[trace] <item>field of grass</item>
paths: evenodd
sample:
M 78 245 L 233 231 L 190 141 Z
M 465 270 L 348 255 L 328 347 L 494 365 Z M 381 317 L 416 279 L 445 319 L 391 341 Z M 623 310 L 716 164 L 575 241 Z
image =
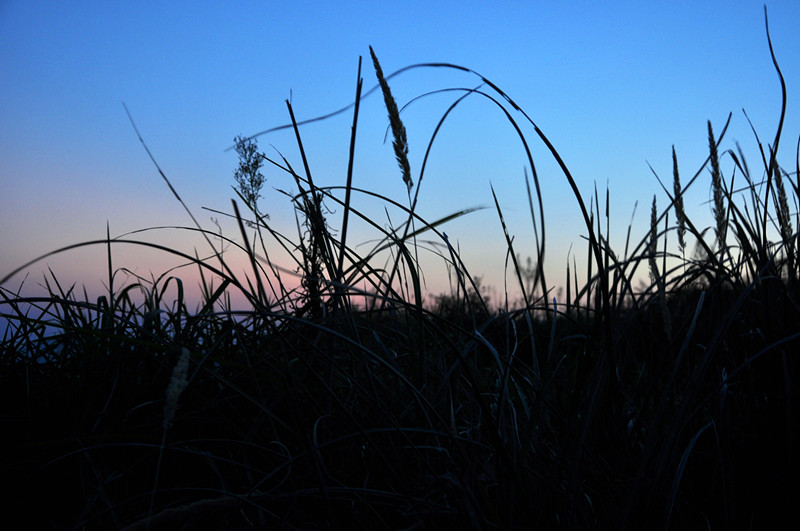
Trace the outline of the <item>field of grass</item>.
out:
M 226 239 L 224 255 L 214 233 L 197 226 L 215 255 L 204 260 L 161 247 L 196 267 L 203 280 L 203 304 L 190 309 L 176 273 L 118 286 L 112 248 L 126 241 L 113 239 L 75 244 L 108 248 L 108 293 L 92 301 L 49 275 L 43 297 L 24 297 L 0 280 L 0 316 L 11 324 L 0 339 L 0 409 L 4 423 L 0 469 L 8 490 L 3 519 L 18 515 L 34 529 L 303 528 L 630 529 L 764 528 L 780 516 L 792 517 L 798 488 L 795 419 L 800 339 L 800 265 L 797 254 L 800 142 L 788 172 L 778 159 L 787 93 L 777 61 L 771 56 L 783 90 L 781 122 L 765 147 L 754 130 L 760 162 L 750 168 L 741 149 L 723 149 L 727 123 L 717 130 L 708 122 L 709 157 L 687 180 L 673 148 L 674 172 L 653 200 L 651 226 L 645 234 L 629 234 L 623 252 L 608 247 L 608 215 L 596 193 L 587 203 L 553 144 L 511 97 L 477 73 L 452 65 L 415 65 L 419 68 L 461 69 L 476 76 L 480 87 L 461 93 L 451 109 L 466 97 L 485 97 L 502 109 L 524 143 L 528 158 L 530 209 L 537 245 L 531 264 L 520 264 L 511 234 L 506 233 L 510 261 L 520 302 L 491 305 L 442 229 L 468 209 L 435 221 L 421 219 L 415 209 L 423 169 L 413 177 L 408 164 L 406 130 L 386 79 L 373 52 L 372 61 L 386 105 L 399 169 L 398 185 L 408 189 L 408 204 L 377 197 L 406 215 L 391 229 L 358 211 L 358 199 L 375 195 L 352 185 L 352 166 L 362 88 L 360 65 L 353 111 L 350 169 L 342 188 L 315 186 L 291 104 L 287 103 L 301 157 L 298 166 L 260 154 L 254 139 L 237 138 L 236 199 L 229 214 L 239 222 L 241 239 Z M 563 300 L 556 300 L 544 274 L 545 237 L 538 177 L 528 146 L 533 140 L 546 145 L 572 188 L 587 233 L 586 268 L 568 267 Z M 258 206 L 264 164 L 282 169 L 298 192 L 286 195 L 297 211 L 297 235 L 279 234 Z M 418 259 L 422 237 L 435 240 L 455 279 L 453 292 L 425 300 Z M 714 227 L 696 227 L 682 204 L 686 189 L 711 185 Z M 364 252 L 347 237 L 353 218 L 371 225 L 384 238 Z M 278 244 L 295 258 L 294 270 L 277 267 L 268 254 Z M 226 261 L 236 251 L 250 261 L 249 275 L 235 274 Z M 332 207 L 343 213 L 342 226 L 331 227 L 326 216 Z M 247 298 L 245 310 L 231 306 L 230 293 Z M 493 197 L 499 223 L 505 231 L 504 212 Z M 299 288 L 287 280 L 300 276 Z

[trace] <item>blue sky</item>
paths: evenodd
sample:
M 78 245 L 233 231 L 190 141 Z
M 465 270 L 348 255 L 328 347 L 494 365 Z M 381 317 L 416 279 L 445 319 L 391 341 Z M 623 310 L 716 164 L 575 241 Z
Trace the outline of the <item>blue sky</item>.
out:
M 734 115 L 724 148 L 738 140 L 755 168 L 758 148 L 741 110 L 745 108 L 763 142 L 772 142 L 780 110 L 780 87 L 767 50 L 762 2 L 347 2 L 46 2 L 0 1 L 0 242 L 0 276 L 58 246 L 104 237 L 108 221 L 113 236 L 149 227 L 190 225 L 190 219 L 172 196 L 136 138 L 121 103 L 125 101 L 155 158 L 200 222 L 211 230 L 216 216 L 226 236 L 236 237 L 236 226 L 200 207 L 229 211 L 236 155 L 226 149 L 237 134 L 249 135 L 287 122 L 286 98 L 301 121 L 352 103 L 359 55 L 364 57 L 365 88 L 376 84 L 367 48 L 372 44 L 387 74 L 414 63 L 445 61 L 475 69 L 503 89 L 537 122 L 565 160 L 588 202 L 596 184 L 602 196 L 607 184 L 611 192 L 612 241 L 621 249 L 636 201 L 633 236 L 645 237 L 653 193 L 663 205 L 667 202 L 646 162 L 669 181 L 671 174 L 671 145 L 675 145 L 684 178 L 693 175 L 707 155 L 707 119 L 720 131 L 730 111 Z M 456 110 L 439 134 L 423 179 L 419 212 L 431 221 L 464 207 L 492 204 L 490 183 L 494 186 L 522 258 L 534 251 L 523 176 L 526 159 L 508 123 L 488 101 L 473 97 Z M 584 234 L 577 206 L 562 176 L 530 127 L 526 130 L 543 186 L 551 278 L 562 276 L 570 248 L 584 264 Z M 408 201 L 389 141 L 382 142 L 388 119 L 378 93 L 361 104 L 354 184 L 402 201 Z M 791 97 L 800 86 L 799 2 L 794 0 L 768 3 L 772 41 L 790 93 L 780 162 L 791 169 L 800 127 L 799 102 Z M 496 212 L 490 207 L 444 228 L 452 240 L 458 242 L 471 273 L 502 289 L 505 245 Z M 315 182 L 322 185 L 344 184 L 352 113 L 348 113 L 301 129 Z M 30 269 L 29 285 L 39 281 L 43 267 L 51 266 L 60 280 L 98 286 L 104 270 L 104 249 L 98 247 L 52 257 Z M 432 131 L 454 94 L 426 98 L 403 111 L 415 181 Z M 400 106 L 426 91 L 478 85 L 476 77 L 441 69 L 416 69 L 390 80 Z M 286 175 L 269 168 L 262 206 L 278 229 L 291 236 L 295 230 L 291 207 L 274 188 L 293 189 Z M 171 261 L 136 248 L 115 248 L 115 263 L 145 275 L 162 272 Z M 206 245 L 175 229 L 151 231 L 136 237 L 206 254 Z M 287 132 L 259 137 L 261 149 L 274 156 L 277 149 L 300 168 L 297 146 Z M 687 198 L 687 207 L 702 226 L 710 225 L 707 178 Z M 447 277 L 440 260 L 430 258 L 425 277 L 432 292 L 443 291 Z M 369 240 L 376 235 L 355 226 L 351 239 Z M 360 205 L 385 223 L 383 211 L 366 201 Z

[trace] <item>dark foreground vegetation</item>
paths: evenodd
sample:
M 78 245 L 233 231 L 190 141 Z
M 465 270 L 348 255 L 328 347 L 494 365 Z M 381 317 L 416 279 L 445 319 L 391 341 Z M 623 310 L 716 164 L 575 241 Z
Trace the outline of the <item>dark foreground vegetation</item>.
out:
M 595 195 L 588 208 L 567 168 L 543 133 L 507 95 L 477 73 L 450 65 L 416 65 L 425 68 L 455 68 L 476 76 L 482 85 L 459 96 L 484 98 L 502 111 L 524 140 L 528 129 L 549 148 L 575 192 L 576 210 L 587 222 L 587 271 L 569 268 L 564 299 L 555 301 L 542 269 L 546 241 L 537 173 L 526 147 L 532 213 L 538 243 L 531 266 L 523 267 L 507 233 L 510 267 L 522 302 L 490 306 L 440 227 L 465 211 L 431 223 L 415 215 L 416 194 L 425 169 L 413 180 L 408 163 L 406 132 L 375 55 L 372 59 L 385 100 L 408 205 L 380 198 L 406 215 L 394 229 L 369 220 L 351 202 L 370 193 L 353 187 L 349 170 L 344 188 L 317 188 L 303 154 L 301 170 L 259 153 L 252 139 L 237 139 L 236 202 L 233 208 L 243 236 L 223 256 L 205 230 L 214 258 L 183 257 L 203 274 L 204 302 L 194 310 L 185 303 L 181 278 L 172 274 L 115 288 L 114 246 L 147 244 L 118 239 L 84 244 L 108 247 L 108 294 L 91 301 L 47 276 L 48 293 L 40 298 L 23 297 L 7 286 L 0 288 L 0 313 L 11 324 L 0 341 L 0 412 L 3 424 L 0 469 L 7 490 L 2 518 L 9 522 L 17 515 L 31 528 L 82 529 L 298 528 L 635 529 L 765 528 L 777 518 L 794 515 L 800 494 L 797 479 L 796 427 L 800 305 L 798 247 L 798 171 L 787 172 L 777 159 L 787 95 L 777 61 L 772 57 L 783 91 L 781 120 L 771 144 L 760 149 L 759 173 L 748 167 L 741 151 L 726 150 L 708 123 L 709 159 L 690 179 L 681 181 L 677 156 L 663 211 L 653 201 L 651 230 L 617 253 L 608 247 L 608 222 Z M 262 164 L 282 168 L 297 188 L 298 233 L 293 240 L 275 232 L 258 204 Z M 454 271 L 454 291 L 424 303 L 417 257 L 421 235 L 438 240 L 441 257 Z M 682 194 L 691 186 L 707 186 L 710 178 L 715 227 L 696 227 L 683 208 Z M 352 220 L 372 224 L 383 240 L 365 253 L 346 239 Z M 301 287 L 289 288 L 289 272 L 268 259 L 275 244 L 292 252 Z M 237 249 L 251 260 L 248 277 L 232 273 L 224 258 Z M 247 310 L 233 310 L 227 295 L 234 290 L 247 296 Z M 327 203 L 343 213 L 342 227 L 329 227 Z M 354 141 L 361 96 L 361 66 L 352 118 Z M 177 300 L 163 300 L 166 289 L 177 289 Z

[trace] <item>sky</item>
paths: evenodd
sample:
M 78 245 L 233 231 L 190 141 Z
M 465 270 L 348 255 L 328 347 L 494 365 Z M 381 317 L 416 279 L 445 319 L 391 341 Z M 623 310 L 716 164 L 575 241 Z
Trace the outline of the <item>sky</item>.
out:
M 612 245 L 620 254 L 629 224 L 636 242 L 647 235 L 651 199 L 665 206 L 668 201 L 647 163 L 669 184 L 672 173 L 671 149 L 674 144 L 684 180 L 695 174 L 707 156 L 707 119 L 719 134 L 730 112 L 734 115 L 722 148 L 740 143 L 753 169 L 759 167 L 758 145 L 741 109 L 745 109 L 764 145 L 772 142 L 780 113 L 780 85 L 769 55 L 762 1 L 518 2 L 302 2 L 54 2 L 2 0 L 0 14 L 0 277 L 56 248 L 105 237 L 107 224 L 113 238 L 146 228 L 130 238 L 166 245 L 190 254 L 209 255 L 208 244 L 183 229 L 193 222 L 172 194 L 141 145 L 123 107 L 124 101 L 156 161 L 202 227 L 238 239 L 236 223 L 213 210 L 230 213 L 236 153 L 228 149 L 237 135 L 247 136 L 288 123 L 287 99 L 298 120 L 315 118 L 353 103 L 360 56 L 365 91 L 377 84 L 368 49 L 372 45 L 386 74 L 417 63 L 446 62 L 470 68 L 491 81 L 517 102 L 549 138 L 570 170 L 587 204 L 597 188 L 602 204 L 609 188 Z M 536 252 L 525 183 L 527 160 L 520 141 L 502 112 L 486 98 L 471 96 L 449 115 L 434 142 L 421 184 L 417 183 L 424 154 L 439 119 L 460 93 L 448 92 L 413 98 L 438 89 L 478 87 L 477 76 L 445 68 L 418 68 L 389 79 L 392 90 L 404 114 L 413 179 L 420 187 L 418 213 L 430 222 L 467 207 L 485 207 L 443 227 L 473 276 L 480 276 L 499 293 L 504 289 L 506 244 L 491 194 L 494 190 L 521 259 Z M 568 260 L 585 264 L 586 228 L 566 180 L 530 125 L 522 125 L 542 185 L 547 237 L 546 269 L 554 284 L 561 280 Z M 408 197 L 386 131 L 389 122 L 379 91 L 361 102 L 352 183 L 408 205 Z M 791 170 L 800 129 L 800 103 L 791 96 L 800 88 L 799 1 L 768 2 L 771 38 L 790 93 L 779 162 Z M 332 118 L 302 126 L 301 133 L 315 183 L 321 187 L 345 184 L 352 117 L 352 109 Z M 3 283 L 15 291 L 27 273 L 23 293 L 35 292 L 49 267 L 65 286 L 74 282 L 96 291 L 105 279 L 106 249 L 96 244 L 45 258 Z M 297 190 L 286 173 L 270 166 L 260 206 L 280 233 L 293 237 L 297 231 L 292 207 L 281 191 Z M 158 275 L 176 263 L 169 254 L 131 245 L 114 245 L 114 266 L 143 276 Z M 296 169 L 302 166 L 296 142 L 288 130 L 258 137 L 259 146 L 269 157 L 285 156 Z M 705 174 L 686 196 L 686 206 L 697 225 L 711 226 L 709 179 Z M 429 293 L 447 292 L 448 276 L 442 258 L 423 252 L 425 282 Z M 383 226 L 403 220 L 401 213 L 358 195 L 353 203 Z M 347 240 L 365 251 L 378 235 L 364 224 L 354 224 Z M 175 271 L 189 286 L 198 283 L 195 269 Z M 292 263 L 276 249 L 270 257 L 287 268 Z M 239 260 L 234 268 L 243 274 L 247 265 Z M 331 221 L 341 213 L 332 205 Z M 730 159 L 722 169 L 730 175 Z

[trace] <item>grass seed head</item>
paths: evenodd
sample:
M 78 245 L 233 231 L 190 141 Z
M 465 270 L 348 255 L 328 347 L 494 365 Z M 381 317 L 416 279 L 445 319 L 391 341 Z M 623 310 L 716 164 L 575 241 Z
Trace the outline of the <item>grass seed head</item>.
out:
M 678 225 L 678 240 L 681 251 L 685 249 L 686 220 L 687 220 L 686 214 L 684 209 L 684 205 L 680 180 L 676 152 L 673 144 L 672 149 L 674 188 L 674 204 Z
M 655 282 L 658 277 L 657 265 L 655 256 L 657 249 L 657 216 L 658 218 L 657 209 L 657 200 L 654 194 L 651 210 L 650 233 L 648 249 L 648 259 L 651 281 Z
M 781 169 L 776 160 L 773 163 L 773 170 L 777 192 L 777 207 L 779 226 L 782 239 L 784 243 L 788 243 L 792 239 L 793 230 L 790 218 L 790 212 L 788 204 L 788 200 L 786 190 L 783 181 Z
M 188 384 L 188 369 L 190 356 L 190 352 L 187 348 L 183 347 L 177 363 L 173 370 L 172 376 L 166 391 L 166 401 L 164 411 L 164 426 L 167 430 L 171 425 L 178 407 L 178 401 L 180 396 Z
M 712 179 L 713 202 L 714 200 L 713 212 L 716 224 L 716 230 L 719 249 L 723 250 L 725 247 L 727 225 L 724 202 L 724 192 L 717 148 L 712 126 L 710 119 L 708 122 L 708 131 Z
M 413 181 L 411 177 L 410 166 L 408 158 L 408 145 L 405 127 L 401 120 L 398 108 L 389 86 L 385 78 L 374 50 L 370 47 L 370 51 L 376 73 L 383 95 L 389 118 L 394 140 L 393 146 L 397 161 L 402 173 L 403 180 L 409 190 L 413 187 Z
M 236 152 L 239 157 L 239 164 L 234 173 L 234 177 L 237 184 L 237 189 L 244 199 L 248 207 L 255 212 L 257 209 L 257 201 L 261 196 L 260 191 L 263 186 L 265 180 L 264 175 L 259 171 L 264 162 L 258 150 L 255 140 L 245 138 L 241 136 L 238 136 L 234 139 Z

